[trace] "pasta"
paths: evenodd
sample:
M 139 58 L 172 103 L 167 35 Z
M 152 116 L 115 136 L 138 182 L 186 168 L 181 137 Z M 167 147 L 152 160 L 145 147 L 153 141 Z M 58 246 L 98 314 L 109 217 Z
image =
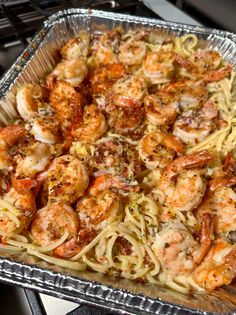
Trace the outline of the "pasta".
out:
M 19 88 L 16 94 L 16 107 L 20 117 L 13 124 L 0 130 L 0 251 L 23 252 L 60 267 L 81 271 L 87 269 L 106 274 L 112 274 L 133 280 L 165 285 L 184 294 L 194 291 L 213 290 L 222 285 L 229 284 L 235 277 L 234 263 L 236 247 L 233 241 L 236 229 L 235 166 L 236 120 L 235 71 L 217 52 L 200 48 L 199 39 L 193 34 L 165 37 L 155 30 L 143 29 L 124 31 L 118 28 L 110 32 L 90 36 L 84 31 L 61 48 L 61 60 L 41 83 L 30 83 Z

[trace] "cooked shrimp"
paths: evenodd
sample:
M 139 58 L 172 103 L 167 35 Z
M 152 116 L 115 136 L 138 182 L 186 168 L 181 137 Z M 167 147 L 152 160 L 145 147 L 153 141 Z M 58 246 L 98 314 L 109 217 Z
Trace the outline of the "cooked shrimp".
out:
M 35 84 L 36 85 L 26 85 L 21 88 L 18 92 L 16 97 L 17 99 L 17 108 L 19 113 L 23 119 L 27 121 L 26 127 L 35 138 L 37 140 L 41 142 L 53 144 L 58 140 L 58 125 L 54 118 L 54 114 L 49 104 L 44 102 L 44 98 L 46 97 L 46 90 L 45 88 Z
M 175 70 L 174 64 L 175 56 L 172 52 L 168 52 L 160 51 L 158 52 L 152 52 L 148 53 L 142 64 L 142 68 L 143 74 L 145 79 L 152 84 L 164 83 L 170 81 L 174 73 L 174 68 Z
M 117 133 L 135 139 L 139 139 L 142 135 L 143 130 L 141 125 L 145 116 L 143 107 L 137 108 L 127 108 L 121 107 L 123 108 L 116 108 L 108 111 L 108 121 L 109 127 L 115 131 Z
M 117 191 L 122 194 L 125 192 L 136 191 L 140 190 L 139 189 L 137 181 L 131 182 L 124 179 L 119 176 L 110 175 L 106 174 L 104 174 L 96 177 L 90 186 L 90 194 L 95 195 L 99 194 L 103 191 L 108 189 L 111 190 Z
M 92 47 L 92 55 L 88 60 L 88 66 L 96 67 L 100 65 L 102 65 L 115 64 L 119 62 L 118 58 L 116 54 L 113 50 L 113 48 L 101 42 L 97 41 L 95 41 Z
M 92 93 L 96 95 L 105 95 L 115 82 L 116 81 L 125 75 L 126 71 L 125 72 L 125 67 L 121 64 L 110 64 L 106 65 L 102 65 L 97 68 L 91 78 Z
M 113 104 L 119 107 L 131 107 L 136 108 L 141 106 L 142 104 L 143 99 L 146 93 L 146 85 L 145 81 L 141 78 L 137 76 L 133 75 L 128 75 L 116 81 L 112 88 L 112 94 L 113 92 L 112 98 Z
M 89 179 L 85 168 L 81 161 L 80 161 L 71 155 L 65 155 L 54 159 L 48 170 L 47 182 L 48 184 L 48 197 L 50 203 L 62 201 L 66 202 L 71 203 L 75 202 L 84 192 L 88 185 Z
M 123 32 L 122 28 L 119 26 L 112 30 L 107 32 L 103 32 L 103 33 L 98 35 L 94 35 L 95 39 L 95 41 L 97 40 L 104 45 L 108 47 L 110 47 L 115 51 L 117 51 L 120 44 L 121 36 Z
M 69 60 L 77 58 L 82 58 L 86 59 L 86 58 L 88 54 L 90 38 L 89 39 L 89 34 L 85 32 L 80 32 L 78 36 L 77 37 L 70 40 L 67 43 L 61 50 L 61 54 L 63 58 L 64 59 Z
M 223 170 L 228 173 L 230 174 L 234 174 L 236 170 L 235 169 L 236 166 L 234 157 L 232 152 L 228 152 L 225 157 L 224 159 L 223 166 Z
M 224 175 L 222 176 L 213 178 L 209 183 L 209 188 L 203 201 L 197 210 L 197 215 L 201 216 L 202 213 L 207 212 L 212 213 L 216 216 L 214 216 L 215 231 L 217 235 L 227 237 L 230 232 L 236 231 L 236 194 L 232 186 L 236 186 L 236 177 L 232 175 Z
M 192 146 L 204 140 L 214 129 L 214 123 L 213 118 L 217 117 L 218 111 L 215 106 L 211 101 L 207 101 L 203 106 L 201 110 L 195 113 L 191 112 L 184 114 L 179 118 L 175 121 L 174 126 L 173 134 L 183 141 L 183 142 Z
M 173 134 L 180 139 L 186 144 L 193 146 L 200 142 L 201 142 L 211 133 L 212 129 L 212 121 L 210 120 L 202 120 L 198 117 L 181 117 L 175 121 L 174 127 Z
M 208 82 L 206 83 L 212 82 L 216 82 L 221 80 L 227 77 L 229 77 L 233 69 L 234 68 L 230 65 L 228 65 L 226 66 L 214 71 L 210 71 L 206 73 L 203 77 L 204 80 Z
M 155 125 L 159 126 L 163 126 L 170 125 L 174 122 L 177 116 L 179 103 L 177 102 L 171 94 L 163 92 L 158 92 L 160 93 L 147 95 L 144 100 L 146 116 L 148 121 L 149 121 Z
M 141 40 L 142 38 L 146 36 L 147 33 L 144 31 L 142 31 L 133 36 L 121 44 L 119 48 L 119 53 L 118 57 L 120 61 L 121 62 L 129 66 L 137 65 L 141 64 L 146 55 L 147 50 L 147 46 L 145 42 Z
M 81 115 L 82 108 L 81 110 L 81 98 L 80 96 L 71 85 L 65 82 L 56 82 L 54 86 L 50 93 L 50 101 L 53 108 L 55 112 L 55 115 L 60 124 L 63 134 L 66 135 L 70 132 L 73 121 L 78 119 Z
M 203 176 L 203 171 L 193 169 L 195 170 L 184 170 L 179 174 L 175 185 L 173 180 L 171 187 L 166 185 L 163 179 L 159 182 L 158 189 L 160 189 L 165 196 L 164 205 L 168 207 L 173 211 L 177 210 L 178 211 L 190 211 L 197 207 L 200 203 L 204 195 L 206 187 L 206 182 Z
M 100 175 L 94 179 L 89 187 L 88 192 L 88 197 L 86 196 L 79 200 L 77 204 L 77 211 L 79 216 L 85 225 L 89 224 L 96 224 L 97 229 L 101 229 L 116 219 L 120 213 L 121 209 L 121 200 L 118 194 L 111 191 L 111 189 L 116 188 L 119 192 L 119 190 L 129 190 L 130 188 L 128 184 L 111 175 Z M 90 207 L 89 203 L 93 203 L 97 206 L 93 207 Z M 85 215 L 89 216 L 89 220 L 86 220 Z M 101 222 L 101 226 L 97 225 Z
M 17 109 L 21 117 L 26 121 L 36 116 L 38 112 L 39 107 L 43 107 L 42 106 L 44 95 L 44 90 L 40 85 L 36 84 L 29 84 L 21 87 L 18 91 L 16 95 L 16 99 Z
M 223 285 L 227 285 L 231 283 L 231 281 L 235 278 L 236 274 L 236 249 L 235 245 L 232 245 L 222 239 L 217 239 L 213 244 L 204 260 L 202 262 L 194 271 L 192 275 L 192 279 L 199 285 L 204 288 L 208 290 L 213 290 L 218 287 Z
M 107 128 L 106 121 L 104 116 L 101 112 L 96 105 L 92 104 L 93 105 L 87 106 L 85 107 L 83 115 L 82 122 L 72 127 L 72 133 L 73 137 L 82 142 L 89 143 L 93 142 L 97 140 L 106 132 Z
M 41 182 L 37 182 L 37 180 L 32 177 L 23 177 L 23 178 L 15 174 L 15 175 L 12 176 L 11 181 L 12 186 L 16 191 L 18 193 L 22 195 L 26 195 L 33 194 L 36 196 L 39 190 Z
M 58 63 L 56 67 L 51 74 L 51 75 L 56 77 L 59 81 L 64 81 L 75 87 L 79 86 L 83 81 L 86 77 L 88 73 L 87 67 L 85 62 L 82 58 L 80 59 L 78 58 L 76 59 L 63 60 L 59 63 Z
M 176 158 L 172 163 L 165 168 L 161 178 L 156 187 L 165 195 L 164 205 L 169 207 L 174 210 L 183 211 L 190 211 L 197 207 L 200 203 L 204 194 L 206 187 L 206 182 L 204 178 L 204 170 L 200 169 L 215 158 L 213 155 L 206 151 L 200 152 Z
M 229 232 L 234 231 L 236 230 L 236 194 L 234 190 L 230 187 L 222 187 L 215 190 L 213 198 L 213 210 L 216 215 L 215 226 L 217 235 L 218 234 L 228 235 Z
M 152 247 L 156 255 L 160 261 L 163 270 L 167 271 L 171 276 L 175 276 L 180 274 L 189 275 L 201 262 L 209 250 L 212 242 L 213 230 L 213 225 L 209 214 L 205 214 L 204 221 L 202 221 L 200 233 L 200 240 L 196 241 L 190 232 L 182 223 L 176 222 L 169 222 L 164 224 L 160 232 L 156 235 L 156 239 Z
M 171 134 L 164 133 L 159 131 L 154 131 L 147 134 L 140 140 L 139 145 L 139 155 L 141 159 L 145 165 L 148 169 L 153 169 L 158 167 L 163 168 L 167 166 L 174 158 L 177 153 L 181 154 L 184 150 L 184 146 L 180 140 L 179 140 Z
M 26 157 L 17 159 L 16 175 L 19 176 L 24 177 L 33 176 L 38 173 L 44 170 L 49 162 L 51 155 L 50 151 L 50 147 L 46 144 L 45 144 L 37 142 L 27 148 L 27 153 Z
M 232 70 L 232 66 L 227 64 L 228 65 L 222 65 L 222 59 L 219 53 L 215 51 L 205 50 L 201 50 L 199 49 L 193 53 L 188 60 L 182 61 L 179 59 L 181 65 L 187 71 L 181 72 L 182 75 L 191 77 L 195 77 L 198 79 L 202 79 L 207 82 L 213 82 L 221 80 L 230 75 Z
M 203 103 L 204 104 L 207 100 L 208 95 L 208 91 L 206 85 L 201 81 L 195 81 L 190 79 L 187 79 L 183 80 L 179 80 L 165 84 L 162 88 L 161 92 L 169 93 L 167 95 L 172 95 L 172 99 L 178 101 L 178 105 L 181 110 L 185 112 L 185 111 L 189 111 L 194 109 L 196 110 L 201 108 Z
M 115 221 L 121 213 L 121 200 L 118 194 L 109 190 L 105 190 L 97 194 L 89 196 L 84 197 L 77 202 L 76 210 L 78 214 L 79 218 L 80 226 L 83 229 L 92 225 L 93 229 L 98 231 L 104 229 L 108 225 Z
M 209 50 L 204 50 L 198 49 L 190 56 L 189 61 L 198 68 L 198 72 L 204 72 L 217 69 L 220 66 L 222 59 L 219 53 L 215 51 Z
M 216 177 L 209 181 L 209 189 L 211 192 L 215 192 L 218 189 L 222 187 L 228 187 L 236 185 L 236 176 L 233 176 L 232 173 L 228 175 L 224 175 Z
M 120 176 L 124 178 L 130 178 L 128 179 L 136 178 L 141 171 L 141 163 L 138 157 L 135 145 L 132 145 L 125 141 L 124 140 L 110 137 L 106 137 L 98 141 L 94 146 L 94 151 L 93 158 L 91 162 L 92 170 L 93 172 L 100 171 L 116 176 Z
M 34 136 L 35 140 L 48 144 L 54 144 L 58 142 L 60 137 L 59 136 L 59 127 L 58 122 L 53 118 L 55 117 L 51 116 L 47 115 L 48 116 L 41 117 L 37 117 L 31 120 L 31 126 L 30 133 Z
M 76 237 L 71 239 L 68 243 L 63 244 L 55 250 L 55 254 L 62 257 L 71 257 L 79 252 L 90 242 L 95 238 L 98 233 L 108 225 L 114 222 L 122 213 L 121 200 L 120 196 L 116 193 L 108 189 L 109 184 L 102 183 L 102 190 L 101 187 L 101 183 L 96 184 L 97 178 L 92 185 L 88 190 L 88 194 L 80 199 L 77 204 L 76 209 L 79 221 L 79 226 L 78 233 Z
M 41 246 L 45 246 L 50 245 L 57 241 L 67 232 L 68 234 L 67 240 L 71 239 L 77 235 L 78 223 L 78 218 L 74 210 L 67 204 L 63 202 L 54 203 L 43 208 L 38 210 L 32 222 L 31 229 L 32 236 L 35 243 Z
M 26 134 L 26 131 L 24 127 L 19 125 L 13 125 L 0 129 L 0 170 L 11 170 L 12 168 L 13 162 L 10 156 L 9 152 L 13 145 L 14 146 L 18 142 L 23 139 Z
M 3 236 L 7 236 L 9 237 L 14 234 L 18 234 L 28 227 L 36 210 L 35 196 L 31 193 L 23 195 L 18 193 L 14 188 L 11 188 L 7 194 L 0 200 L 0 234 Z

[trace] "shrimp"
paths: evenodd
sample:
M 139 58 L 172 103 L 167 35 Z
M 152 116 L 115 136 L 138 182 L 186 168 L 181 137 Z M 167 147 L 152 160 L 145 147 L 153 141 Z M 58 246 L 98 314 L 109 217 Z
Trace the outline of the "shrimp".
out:
M 96 105 L 92 104 L 93 105 L 86 106 L 84 110 L 82 121 L 80 125 L 74 124 L 76 125 L 72 127 L 72 136 L 78 140 L 82 142 L 89 143 L 93 142 L 97 140 L 106 132 L 107 128 L 106 121 L 104 116 L 100 111 Z
M 47 178 L 48 188 L 48 194 L 49 202 L 52 203 L 62 201 L 72 204 L 74 202 L 81 196 L 82 196 L 88 185 L 89 179 L 85 168 L 82 162 L 71 155 L 65 155 L 54 159 L 48 170 Z
M 84 80 L 87 76 L 88 72 L 87 67 L 85 62 L 82 58 L 79 58 L 75 59 L 63 60 L 59 63 L 58 63 L 56 67 L 51 74 L 51 75 L 56 77 L 59 81 L 64 81 L 70 84 L 71 86 L 76 87 L 80 85 Z
M 145 165 L 148 169 L 153 169 L 158 167 L 165 168 L 174 158 L 176 153 L 182 154 L 184 150 L 184 146 L 180 140 L 179 140 L 171 134 L 164 133 L 159 131 L 154 131 L 147 134 L 140 140 L 139 145 L 139 155 L 141 159 Z
M 38 192 L 40 187 L 40 183 L 36 182 L 38 181 L 32 177 L 28 177 L 22 178 L 15 174 L 16 175 L 13 175 L 11 179 L 12 185 L 12 186 L 16 191 L 18 193 L 22 195 L 28 195 L 32 193 L 36 195 L 37 195 Z
M 223 170 L 230 173 L 230 174 L 234 174 L 236 170 L 235 169 L 236 165 L 235 164 L 235 160 L 233 155 L 232 152 L 228 152 L 225 157 L 223 164 Z
M 115 49 L 106 43 L 102 43 L 101 41 L 95 41 L 92 46 L 91 48 L 92 52 L 92 56 L 88 59 L 88 66 L 95 68 L 99 66 L 100 65 L 104 65 L 120 63 L 119 62 L 118 58 L 114 50 Z
M 206 186 L 206 182 L 203 176 L 205 171 L 200 168 L 206 165 L 210 162 L 214 160 L 215 156 L 207 151 L 203 151 L 176 158 L 172 163 L 167 166 L 164 170 L 160 180 L 157 185 L 157 188 L 165 195 L 164 205 L 174 210 L 183 211 L 190 211 L 197 207 L 200 203 L 205 192 Z
M 137 155 L 137 152 L 135 146 L 123 140 L 110 137 L 105 137 L 98 141 L 94 146 L 94 152 L 91 166 L 93 171 L 102 171 L 115 176 L 119 176 L 123 178 L 136 178 L 141 171 L 141 163 Z
M 41 117 L 37 117 L 31 120 L 30 125 L 31 123 L 31 126 L 30 133 L 34 136 L 35 140 L 48 144 L 55 144 L 60 140 L 59 131 L 59 125 L 57 121 L 55 120 L 53 116 L 47 115 L 48 116 Z
M 129 107 L 136 108 L 141 106 L 145 95 L 146 95 L 147 89 L 145 81 L 141 78 L 137 76 L 133 75 L 128 75 L 124 77 L 115 82 L 115 83 L 112 88 L 112 99 L 113 105 L 117 106 L 118 107 Z
M 210 71 L 206 73 L 203 77 L 204 81 L 208 82 L 206 83 L 212 82 L 216 82 L 221 80 L 227 77 L 229 77 L 233 69 L 232 65 L 228 65 L 226 66 L 214 71 Z
M 139 139 L 142 135 L 143 128 L 142 127 L 142 123 L 145 115 L 143 107 L 137 108 L 125 108 L 121 107 L 123 108 L 117 108 L 110 110 L 109 111 L 107 115 L 108 117 L 108 123 L 109 127 L 119 134 L 135 139 Z
M 35 196 L 31 193 L 25 194 L 20 194 L 13 188 L 11 188 L 8 193 L 4 195 L 4 197 L 0 199 L 0 234 L 3 236 L 7 236 L 9 237 L 14 234 L 18 234 L 28 227 L 31 221 L 36 210 Z
M 21 88 L 17 93 L 16 97 L 17 103 L 17 109 L 21 117 L 27 122 L 26 127 L 35 138 L 37 140 L 41 142 L 47 143 L 54 144 L 58 141 L 58 129 L 59 129 L 57 121 L 55 121 L 53 112 L 49 104 L 45 102 L 47 92 L 45 88 L 35 84 L 33 85 L 26 85 Z
M 195 239 L 185 225 L 179 222 L 171 222 L 165 223 L 162 227 L 161 231 L 156 235 L 155 241 L 152 246 L 154 252 L 160 261 L 163 270 L 168 272 L 172 277 L 180 274 L 188 276 L 201 262 L 204 258 L 208 252 L 211 246 L 213 234 L 213 226 L 210 214 L 205 214 L 204 220 L 201 222 L 200 235 L 199 242 Z
M 21 87 L 17 92 L 16 96 L 16 100 L 17 110 L 22 118 L 26 121 L 36 116 L 39 108 L 43 106 L 43 102 L 45 95 L 45 91 L 40 85 L 36 84 L 29 84 Z
M 11 158 L 10 153 L 10 149 L 20 141 L 26 135 L 26 131 L 24 127 L 19 125 L 13 125 L 0 129 L 0 170 L 8 170 L 6 171 L 12 170 L 13 166 L 13 161 Z
M 88 55 L 90 38 L 88 33 L 84 32 L 80 32 L 78 36 L 76 38 L 70 39 L 67 43 L 61 50 L 61 54 L 63 59 L 69 60 L 78 58 L 82 58 L 86 59 L 87 55 Z
M 191 112 L 184 114 L 179 118 L 175 121 L 174 126 L 173 134 L 180 139 L 186 144 L 193 146 L 202 141 L 214 130 L 214 123 L 213 119 L 218 116 L 218 111 L 214 104 L 210 100 L 203 105 L 202 109 L 195 113 Z
M 37 142 L 27 148 L 27 153 L 26 157 L 17 159 L 16 174 L 16 176 L 26 177 L 33 176 L 38 173 L 44 171 L 49 162 L 51 155 L 50 151 L 50 147 L 46 144 L 45 144 Z
M 76 210 L 79 216 L 80 228 L 83 229 L 92 225 L 93 229 L 99 231 L 103 229 L 108 225 L 114 222 L 118 217 L 121 213 L 121 200 L 117 193 L 113 192 L 109 190 L 105 190 L 97 194 L 84 197 L 77 202 Z
M 207 101 L 208 95 L 208 91 L 206 85 L 201 81 L 196 81 L 189 79 L 181 79 L 183 80 L 179 80 L 165 84 L 162 88 L 160 92 L 164 92 L 168 95 L 172 95 L 172 99 L 178 102 L 179 109 L 180 109 L 185 112 L 187 111 L 200 109 L 205 102 Z
M 147 51 L 147 46 L 145 42 L 140 40 L 148 34 L 144 31 L 142 31 L 133 36 L 126 41 L 121 44 L 119 48 L 119 53 L 118 57 L 121 63 L 125 64 L 129 66 L 137 65 L 141 64 L 146 55 Z
M 78 218 L 74 210 L 67 204 L 63 202 L 54 203 L 38 210 L 32 222 L 31 229 L 32 236 L 35 243 L 41 246 L 47 246 L 52 244 L 59 240 L 66 232 L 68 233 L 67 240 L 69 240 L 77 235 L 78 225 Z
M 110 185 L 114 185 L 109 179 L 108 181 L 109 177 L 99 177 L 91 184 L 88 190 L 87 195 L 81 198 L 78 202 L 76 206 L 76 213 L 77 213 L 79 222 L 78 233 L 76 237 L 71 239 L 71 241 L 66 244 L 62 244 L 61 247 L 55 250 L 55 254 L 61 257 L 71 257 L 79 252 L 90 242 L 95 238 L 98 233 L 108 225 L 114 222 L 118 217 L 122 215 L 122 208 L 121 199 L 119 195 L 109 189 Z
M 222 239 L 216 239 L 213 243 L 207 255 L 200 265 L 196 268 L 192 274 L 193 281 L 205 289 L 209 290 L 213 290 L 218 287 L 230 284 L 236 275 L 236 246 L 230 244 L 226 241 Z
M 108 89 L 112 87 L 112 86 L 115 82 L 116 81 L 125 75 L 126 73 L 124 65 L 120 64 L 109 64 L 107 65 L 102 65 L 97 68 L 96 69 L 92 76 L 91 80 L 92 92 L 95 95 L 104 95 L 107 93 Z
M 72 122 L 78 119 L 78 117 L 82 116 L 81 113 L 82 109 L 81 108 L 82 101 L 79 93 L 77 93 L 73 87 L 69 84 L 65 82 L 56 82 L 53 87 L 50 93 L 50 101 L 52 106 L 55 113 L 56 118 L 61 126 L 62 132 L 64 136 L 69 135 L 67 134 L 71 132 Z
M 173 76 L 175 67 L 174 68 L 175 54 L 171 52 L 158 51 L 160 52 L 152 52 L 148 53 L 142 64 L 142 67 L 143 75 L 145 79 L 148 83 L 155 84 L 169 82 L 172 77 Z
M 209 188 L 210 192 L 214 192 L 218 189 L 222 187 L 228 187 L 236 185 L 236 176 L 234 176 L 231 174 L 229 175 L 224 175 L 216 177 L 213 179 L 209 181 Z
M 198 217 L 199 216 L 206 211 L 215 215 L 214 220 L 215 227 L 215 231 L 218 236 L 224 236 L 228 237 L 230 233 L 236 231 L 236 194 L 232 186 L 236 186 L 236 176 L 230 175 L 225 175 L 218 177 L 216 177 L 209 182 L 209 188 L 205 197 L 202 203 L 197 210 Z
M 209 50 L 204 50 L 198 49 L 190 56 L 189 60 L 193 65 L 197 67 L 199 73 L 200 72 L 204 72 L 217 69 L 220 66 L 222 59 L 219 53 L 215 51 Z
M 179 104 L 174 98 L 171 94 L 159 91 L 156 95 L 152 94 L 146 96 L 144 100 L 145 109 L 147 120 L 157 126 L 162 126 L 171 125 L 176 119 L 178 111 L 178 106 Z
M 208 120 L 206 120 L 202 121 L 199 117 L 181 117 L 175 121 L 174 127 L 173 134 L 186 144 L 193 146 L 200 142 L 201 142 L 211 133 L 212 129 L 212 121 Z
M 115 51 L 117 51 L 120 44 L 121 36 L 123 32 L 122 28 L 118 26 L 114 30 L 106 32 L 104 32 L 100 35 L 98 35 L 98 38 L 95 34 L 96 40 L 97 40 L 104 45 L 108 47 L 110 47 Z
M 213 200 L 213 210 L 216 215 L 215 225 L 216 233 L 219 235 L 228 235 L 231 231 L 235 231 L 236 229 L 236 194 L 234 190 L 230 187 L 221 187 L 217 189 L 216 189 L 214 193 Z
M 102 175 L 98 175 L 91 184 L 90 187 L 90 192 L 93 196 L 94 195 L 98 194 L 107 189 L 118 192 L 121 194 L 123 194 L 128 191 L 128 192 L 133 191 L 138 191 L 139 189 L 137 181 L 131 182 L 126 180 L 119 176 L 116 176 L 108 174 L 104 174 Z
M 232 70 L 232 66 L 227 64 L 222 66 L 222 59 L 219 53 L 215 51 L 205 50 L 201 50 L 199 49 L 193 53 L 188 60 L 181 60 L 181 58 L 178 59 L 181 65 L 186 71 L 181 73 L 185 76 L 194 77 L 198 79 L 203 79 L 206 83 L 212 82 L 216 82 L 225 78 L 230 75 Z

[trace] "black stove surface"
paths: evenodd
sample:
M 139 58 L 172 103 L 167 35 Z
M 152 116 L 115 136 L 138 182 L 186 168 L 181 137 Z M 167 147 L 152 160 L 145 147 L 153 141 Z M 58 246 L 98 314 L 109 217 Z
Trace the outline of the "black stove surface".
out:
M 142 1 L 132 0 L 99 0 L 95 1 L 87 0 L 38 0 L 40 1 L 32 0 L 26 0 L 10 1 L 4 0 L 6 1 L 0 1 L 0 76 L 9 68 L 19 54 L 27 45 L 30 39 L 39 28 L 44 20 L 49 16 L 59 10 L 70 8 L 87 8 L 98 9 L 140 16 L 159 18 L 159 16 L 144 5 Z
M 41 1 L 31 0 L 27 1 L 23 0 L 17 1 L 0 1 L 0 37 L 1 41 L 19 39 L 26 44 L 25 36 L 32 35 L 39 27 L 44 19 L 59 10 L 73 7 L 76 8 L 89 8 L 106 10 L 116 12 L 128 13 L 134 15 L 149 16 L 153 16 L 157 17 L 157 15 L 144 6 L 141 1 L 131 0 L 99 0 L 95 1 L 87 0 L 78 1 L 74 0 L 65 0 L 61 1 L 55 0 L 39 0 Z

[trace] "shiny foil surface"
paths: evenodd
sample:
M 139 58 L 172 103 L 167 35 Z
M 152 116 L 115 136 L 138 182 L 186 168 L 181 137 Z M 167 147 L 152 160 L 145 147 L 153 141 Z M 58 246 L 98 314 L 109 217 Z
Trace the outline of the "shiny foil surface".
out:
M 149 314 L 173 314 L 177 315 L 194 314 L 236 314 L 236 284 L 221 288 L 212 293 L 195 293 L 191 295 L 183 295 L 163 287 L 152 284 L 144 284 L 129 280 L 88 271 L 78 272 L 67 270 L 47 263 L 24 253 L 11 253 L 0 250 L 0 281 L 20 286 L 76 302 L 102 307 L 120 314 L 138 314 L 142 315 Z M 48 74 L 59 60 L 59 50 L 71 37 L 75 37 L 81 30 L 85 30 L 92 34 L 108 31 L 119 25 L 126 30 L 145 27 L 158 29 L 163 36 L 180 36 L 189 33 L 195 34 L 199 37 L 202 47 L 219 51 L 224 59 L 236 68 L 236 35 L 228 32 L 200 27 L 161 21 L 152 19 L 85 9 L 71 9 L 56 13 L 45 22 L 42 28 L 34 37 L 29 45 L 0 81 L 0 126 L 6 125 L 18 117 L 15 108 L 15 94 L 18 87 L 25 83 L 38 82 Z

